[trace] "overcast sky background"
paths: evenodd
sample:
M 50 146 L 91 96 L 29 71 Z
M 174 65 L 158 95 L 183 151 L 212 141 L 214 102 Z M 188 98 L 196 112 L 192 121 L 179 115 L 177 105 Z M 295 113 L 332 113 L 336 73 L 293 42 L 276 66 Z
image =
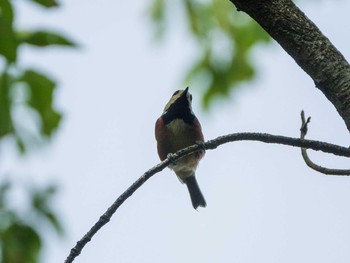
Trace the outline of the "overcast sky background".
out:
M 65 238 L 59 238 L 48 231 L 46 248 L 42 262 L 53 263 L 63 262 L 75 242 L 82 237 L 120 194 L 145 171 L 159 162 L 154 137 L 154 124 L 172 93 L 179 88 L 184 88 L 182 77 L 197 55 L 195 43 L 190 40 L 182 19 L 178 16 L 164 44 L 156 44 L 152 37 L 152 29 L 147 19 L 147 11 L 150 1 L 104 1 L 78 0 L 64 1 L 58 10 L 47 11 L 22 1 L 16 2 L 18 26 L 29 28 L 54 28 L 74 38 L 82 47 L 77 50 L 55 49 L 39 50 L 27 48 L 21 50 L 22 64 L 44 70 L 60 82 L 56 102 L 65 115 L 61 128 L 51 144 L 25 158 L 18 159 L 15 152 L 6 148 L 7 155 L 1 154 L 4 170 L 25 180 L 40 183 L 56 182 L 61 186 L 56 205 L 67 232 Z M 286 262 L 346 263 L 350 261 L 350 208 L 350 178 L 324 176 L 309 169 L 303 162 L 299 149 L 255 142 L 238 142 L 225 145 L 207 152 L 197 171 L 197 178 L 208 205 L 205 209 L 193 210 L 186 188 L 169 169 L 156 175 L 130 198 L 84 249 L 75 262 L 245 262 Z M 202 112 L 199 99 L 200 88 L 189 84 L 194 103 L 194 110 L 201 122 L 207 140 L 229 133 L 255 131 L 297 137 L 299 133 L 301 108 L 312 117 L 308 138 L 349 146 L 349 134 L 343 122 L 330 102 L 315 88 L 312 81 L 276 43 L 268 47 L 262 46 L 255 50 L 252 58 L 258 66 L 259 75 L 254 82 L 243 86 L 226 101 L 216 101 L 209 112 Z M 298 1 L 303 11 L 312 19 L 349 61 L 350 55 L 350 2 L 344 0 Z M 311 152 L 311 156 L 316 162 L 336 168 L 349 168 L 350 164 L 347 159 Z

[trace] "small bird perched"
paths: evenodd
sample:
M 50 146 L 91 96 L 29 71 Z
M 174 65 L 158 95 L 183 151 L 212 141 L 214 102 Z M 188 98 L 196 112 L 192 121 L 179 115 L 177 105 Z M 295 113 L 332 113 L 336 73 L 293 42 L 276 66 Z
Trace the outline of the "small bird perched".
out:
M 166 159 L 168 155 L 176 152 L 181 149 L 199 142 L 204 142 L 201 126 L 198 120 L 192 110 L 192 96 L 188 91 L 188 87 L 184 90 L 179 90 L 175 92 L 165 107 L 162 115 L 157 119 L 155 127 L 155 135 L 157 142 L 157 146 L 158 154 L 161 160 Z M 195 172 L 200 160 L 204 155 L 205 151 L 199 151 L 182 158 L 169 166 L 169 168 L 173 170 L 182 183 L 186 183 L 194 209 L 199 208 L 197 206 L 206 207 L 206 202 L 200 190 L 195 177 Z

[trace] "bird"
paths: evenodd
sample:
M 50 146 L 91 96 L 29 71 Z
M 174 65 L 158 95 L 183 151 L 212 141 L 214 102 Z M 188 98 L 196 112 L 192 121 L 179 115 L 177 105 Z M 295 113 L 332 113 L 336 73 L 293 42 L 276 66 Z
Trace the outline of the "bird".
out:
M 157 150 L 160 160 L 162 161 L 175 152 L 188 146 L 200 143 L 204 143 L 204 137 L 202 131 L 201 125 L 192 110 L 192 96 L 189 92 L 188 86 L 185 90 L 176 90 L 166 105 L 162 114 L 157 120 L 155 126 L 155 135 L 157 143 Z M 204 149 L 174 161 L 168 167 L 173 170 L 181 182 L 187 185 L 193 208 L 196 209 L 199 207 L 206 207 L 206 202 L 197 182 L 195 175 L 195 172 L 199 162 L 205 154 Z

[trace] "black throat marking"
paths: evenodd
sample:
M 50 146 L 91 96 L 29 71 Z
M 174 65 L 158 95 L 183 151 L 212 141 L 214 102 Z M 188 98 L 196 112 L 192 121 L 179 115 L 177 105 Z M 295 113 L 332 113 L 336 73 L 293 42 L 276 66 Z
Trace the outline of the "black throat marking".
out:
M 172 121 L 176 119 L 181 119 L 186 123 L 190 125 L 192 125 L 194 121 L 195 117 L 193 113 L 191 112 L 189 102 L 187 98 L 187 97 L 182 96 L 176 100 L 168 109 L 162 116 L 165 125 L 169 124 Z

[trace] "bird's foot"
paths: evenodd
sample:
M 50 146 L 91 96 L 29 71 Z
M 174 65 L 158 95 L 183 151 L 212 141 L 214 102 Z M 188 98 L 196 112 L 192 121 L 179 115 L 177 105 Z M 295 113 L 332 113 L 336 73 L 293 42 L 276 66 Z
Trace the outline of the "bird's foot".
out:
M 196 142 L 195 140 L 195 144 L 199 146 L 199 148 L 203 150 L 204 152 L 206 150 L 206 146 L 204 142 L 202 141 L 197 140 Z

